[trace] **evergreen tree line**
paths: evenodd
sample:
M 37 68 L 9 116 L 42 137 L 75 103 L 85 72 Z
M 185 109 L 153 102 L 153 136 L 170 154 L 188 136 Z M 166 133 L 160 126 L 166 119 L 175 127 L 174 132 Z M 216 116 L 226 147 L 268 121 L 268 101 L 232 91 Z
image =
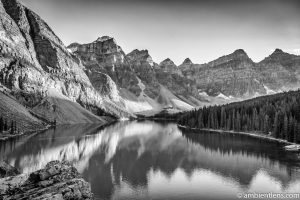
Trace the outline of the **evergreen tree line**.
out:
M 17 134 L 19 132 L 17 128 L 16 121 L 12 120 L 11 119 L 10 124 L 7 119 L 1 116 L 0 119 L 0 133 L 7 132 L 9 132 L 11 134 Z
M 277 138 L 285 139 L 291 142 L 300 142 L 300 90 L 296 91 L 292 91 L 268 96 L 259 97 L 246 101 L 233 103 L 225 105 L 205 107 L 197 110 L 193 110 L 185 113 L 180 117 L 178 123 L 181 125 L 193 128 L 205 128 L 226 130 L 260 132 L 260 133 L 269 134 Z

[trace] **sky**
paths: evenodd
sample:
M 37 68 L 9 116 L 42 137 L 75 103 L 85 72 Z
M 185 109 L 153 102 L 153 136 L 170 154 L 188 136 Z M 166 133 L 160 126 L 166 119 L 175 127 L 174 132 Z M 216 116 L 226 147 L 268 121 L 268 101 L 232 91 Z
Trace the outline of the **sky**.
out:
M 60 0 L 19 0 L 24 4 L 42 17 L 67 46 L 72 42 L 89 43 L 104 35 L 113 36 L 126 54 L 135 49 L 147 49 L 155 62 L 160 62 L 169 57 L 176 64 L 181 64 L 185 58 L 189 57 L 194 63 L 205 63 L 232 52 L 237 49 L 244 49 L 250 57 L 257 62 L 268 56 L 274 49 L 279 48 L 289 53 L 300 54 L 300 0 L 294 0 L 178 0 Z

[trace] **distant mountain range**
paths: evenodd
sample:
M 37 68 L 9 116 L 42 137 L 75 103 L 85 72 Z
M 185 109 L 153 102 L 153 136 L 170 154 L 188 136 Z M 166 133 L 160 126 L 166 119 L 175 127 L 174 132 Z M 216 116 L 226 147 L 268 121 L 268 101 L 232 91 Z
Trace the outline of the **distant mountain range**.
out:
M 127 55 L 112 37 L 104 36 L 88 44 L 82 44 L 74 43 L 68 46 L 69 51 L 78 57 L 86 68 L 88 75 L 93 85 L 93 80 L 98 81 L 102 78 L 94 76 L 97 76 L 95 72 L 108 74 L 116 84 L 118 90 L 119 96 L 125 100 L 125 106 L 129 111 L 136 112 L 150 109 L 175 108 L 173 109 L 185 110 L 195 107 L 207 105 L 220 104 L 234 101 L 238 101 L 268 94 L 299 88 L 300 82 L 300 56 L 289 54 L 277 49 L 269 56 L 260 62 L 256 63 L 252 61 L 244 50 L 239 49 L 228 55 L 224 56 L 205 64 L 194 64 L 189 58 L 185 59 L 181 65 L 176 66 L 173 61 L 168 58 L 158 64 L 154 62 L 152 58 L 147 50 L 134 50 Z
M 181 65 L 176 66 L 172 60 L 167 59 L 160 63 L 155 63 L 147 50 L 134 50 L 127 55 L 112 37 L 104 36 L 88 44 L 73 43 L 66 47 L 46 23 L 36 14 L 15 0 L 0 0 L 0 87 L 1 91 L 0 100 L 1 115 L 11 120 L 18 119 L 23 128 L 35 126 L 55 120 L 60 124 L 89 123 L 99 122 L 104 123 L 112 118 L 125 118 L 134 117 L 136 113 L 145 113 L 149 114 L 165 109 L 176 110 L 186 110 L 205 105 L 221 104 L 292 89 L 299 88 L 300 72 L 300 56 L 289 54 L 277 49 L 268 57 L 258 63 L 253 62 L 243 50 L 237 50 L 231 54 L 224 56 L 205 64 L 194 64 L 188 57 Z M 28 127 L 28 120 L 24 121 L 22 116 L 29 116 L 35 123 Z M 7 106 L 8 100 L 21 108 L 16 110 Z

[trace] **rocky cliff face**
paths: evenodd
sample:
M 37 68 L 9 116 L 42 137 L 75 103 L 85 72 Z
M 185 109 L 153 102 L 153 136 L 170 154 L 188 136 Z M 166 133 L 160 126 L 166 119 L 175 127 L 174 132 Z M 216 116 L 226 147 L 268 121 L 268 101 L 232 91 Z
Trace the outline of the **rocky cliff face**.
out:
M 281 50 L 278 49 L 268 57 L 258 63 L 254 63 L 242 49 L 239 49 L 231 54 L 221 57 L 209 63 L 200 65 L 191 63 L 188 59 L 184 63 L 178 67 L 182 70 L 182 74 L 189 79 L 196 81 L 197 87 L 200 92 L 212 96 L 217 96 L 229 99 L 239 98 L 242 99 L 286 90 L 299 88 L 299 72 L 300 66 L 299 61 L 300 57 L 285 53 Z
M 98 92 L 103 92 L 103 89 L 105 94 L 109 94 L 110 100 L 114 101 L 119 107 L 124 107 L 128 110 L 133 111 L 135 110 L 129 106 L 127 101 L 121 97 L 130 96 L 135 97 L 134 101 L 138 102 L 139 101 L 135 98 L 140 95 L 141 91 L 140 87 L 138 85 L 139 81 L 120 46 L 117 45 L 115 39 L 107 36 L 100 37 L 93 42 L 88 44 L 82 44 L 74 43 L 68 46 L 69 50 L 75 55 L 79 57 L 82 61 L 86 69 L 87 74 L 95 88 L 96 88 Z M 108 85 L 103 85 L 102 81 L 108 81 Z M 140 109 L 136 107 L 138 110 Z
M 85 62 L 91 62 L 93 61 L 97 63 L 104 63 L 112 66 L 116 64 L 124 63 L 125 61 L 124 59 L 125 55 L 123 51 L 120 46 L 118 46 L 114 38 L 112 38 L 108 36 L 102 36 L 93 42 L 88 44 L 82 44 L 75 43 L 71 44 L 68 48 L 73 52 L 80 52 L 80 58 Z
M 133 103 L 137 109 L 130 108 L 133 112 L 154 109 L 159 109 L 166 107 L 182 108 L 182 106 L 178 106 L 178 103 L 174 103 L 174 100 L 183 104 L 187 107 L 191 108 L 192 101 L 186 102 L 187 99 L 191 96 L 197 96 L 197 91 L 193 84 L 192 86 L 193 81 L 182 76 L 181 70 L 169 59 L 163 60 L 159 65 L 155 63 L 147 50 L 138 50 L 136 49 L 126 55 L 116 43 L 115 39 L 105 36 L 89 44 L 85 44 L 81 45 L 77 43 L 71 44 L 68 48 L 81 59 L 88 70 L 92 71 L 89 76 L 93 84 L 101 79 L 101 73 L 105 73 L 109 75 L 116 84 L 122 99 L 123 104 L 127 107 L 131 107 L 127 103 Z M 164 94 L 161 91 L 169 91 Z M 104 41 L 109 44 L 104 45 Z
M 180 109 L 183 108 L 177 104 L 188 104 L 183 107 L 188 108 L 206 105 L 219 104 L 241 100 L 284 90 L 299 88 L 299 56 L 290 55 L 278 50 L 260 63 L 254 63 L 243 49 L 239 49 L 228 55 L 223 56 L 215 60 L 205 64 L 195 64 L 188 58 L 180 65 L 177 67 L 171 59 L 166 59 L 159 64 L 155 63 L 147 50 L 135 50 L 125 55 L 114 39 L 106 36 L 88 44 L 81 45 L 77 43 L 71 44 L 69 47 L 83 62 L 87 69 L 91 71 L 89 76 L 93 84 L 102 79 L 100 73 L 105 73 L 109 75 L 116 84 L 115 90 L 122 98 L 122 105 L 126 105 L 128 99 L 133 102 L 147 102 L 151 109 L 169 107 Z M 145 109 L 149 109 L 148 105 Z
M 85 68 L 82 64 L 80 60 L 70 53 L 59 39 L 45 22 L 37 15 L 33 12 L 14 0 L 0 0 L 1 21 L 0 26 L 0 83 L 11 89 L 14 96 L 24 105 L 31 108 L 44 117 L 50 120 L 56 118 L 61 119 L 57 123 L 64 123 L 63 118 L 69 116 L 71 111 L 54 109 L 52 115 L 45 115 L 43 110 L 44 106 L 61 108 L 55 104 L 59 102 L 52 99 L 62 99 L 74 107 L 82 106 L 96 113 L 105 112 L 118 117 L 127 116 L 131 115 L 122 108 L 112 102 L 106 96 L 95 90 L 88 77 L 84 72 Z M 87 110 L 84 114 L 87 119 L 74 118 L 68 122 L 91 122 L 98 118 L 93 113 Z M 115 106 L 119 109 L 116 113 Z
M 286 53 L 279 49 L 276 49 L 272 54 L 257 64 L 257 68 L 256 69 L 259 80 L 263 83 L 265 88 L 270 92 L 278 92 L 280 91 L 299 88 L 300 84 L 300 56 L 298 56 Z
M 243 97 L 254 96 L 256 92 L 263 93 L 264 89 L 262 85 L 255 80 L 255 64 L 247 55 L 243 50 L 237 50 L 229 55 L 221 57 L 211 62 L 204 64 L 197 68 L 195 70 L 192 77 L 196 82 L 198 87 L 201 91 L 206 93 L 212 96 L 222 95 L 236 97 Z

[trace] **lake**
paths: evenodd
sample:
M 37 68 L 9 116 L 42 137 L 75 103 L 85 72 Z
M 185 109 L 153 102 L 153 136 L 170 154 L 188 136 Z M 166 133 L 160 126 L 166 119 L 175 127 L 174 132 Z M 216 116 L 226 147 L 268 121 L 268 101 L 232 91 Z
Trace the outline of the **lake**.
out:
M 51 160 L 67 160 L 73 163 L 86 180 L 91 183 L 92 191 L 97 199 L 130 199 L 181 200 L 186 199 L 191 200 L 204 199 L 227 200 L 238 199 L 236 194 L 249 192 L 262 193 L 300 193 L 300 154 L 285 151 L 282 144 L 246 136 L 227 133 L 200 132 L 194 133 L 188 131 L 180 130 L 175 123 L 162 123 L 147 121 L 140 122 L 136 121 L 124 121 L 105 127 L 94 125 L 61 126 L 43 132 L 39 134 L 18 138 L 0 143 L 0 156 L 10 164 L 18 168 L 24 173 L 28 173 L 44 167 Z

